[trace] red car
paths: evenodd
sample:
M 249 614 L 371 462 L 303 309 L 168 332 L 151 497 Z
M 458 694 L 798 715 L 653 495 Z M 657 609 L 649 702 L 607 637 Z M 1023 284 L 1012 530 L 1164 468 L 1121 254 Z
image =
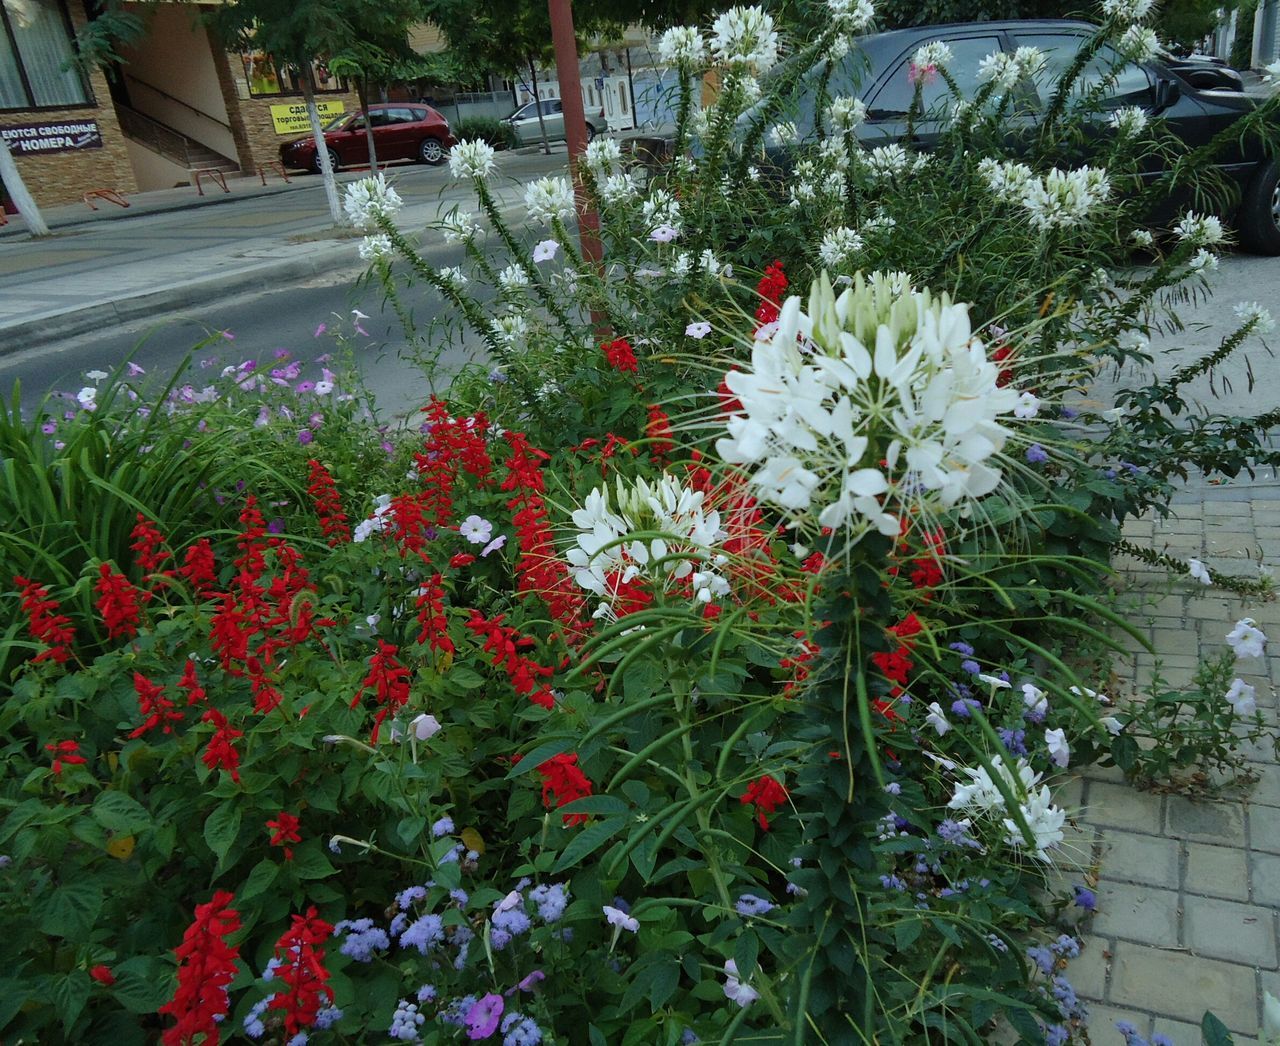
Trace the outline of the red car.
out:
M 378 162 L 409 159 L 432 165 L 443 163 L 455 141 L 446 119 L 432 107 L 416 103 L 371 104 L 366 111 L 372 127 Z M 323 129 L 331 163 L 335 170 L 345 165 L 363 166 L 369 163 L 364 113 L 344 113 Z M 308 135 L 283 144 L 280 150 L 281 161 L 287 169 L 320 170 L 314 139 Z

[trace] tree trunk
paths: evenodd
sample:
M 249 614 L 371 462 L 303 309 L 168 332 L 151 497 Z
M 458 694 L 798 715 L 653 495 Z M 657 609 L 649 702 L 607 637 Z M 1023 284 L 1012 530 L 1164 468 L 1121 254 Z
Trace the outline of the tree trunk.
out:
M 330 161 L 328 149 L 316 104 L 308 70 L 304 69 L 301 79 L 304 99 L 313 136 L 317 149 L 317 155 L 332 221 L 336 227 L 344 224 L 342 211 L 338 195 L 334 169 Z
M 358 97 L 364 117 L 365 130 L 371 174 L 376 175 L 378 171 L 375 142 L 370 115 L 368 111 L 367 90 L 367 82 L 364 77 L 360 77 L 356 80 Z
M 4 138 L 0 136 L 0 179 L 17 208 L 24 218 L 30 234 L 34 237 L 43 237 L 51 234 L 35 201 L 26 187 L 22 179 Z
M 529 67 L 536 110 L 545 154 L 550 155 L 551 150 L 545 124 L 545 120 L 541 106 L 541 101 L 538 91 L 538 82 L 534 58 L 529 56 Z

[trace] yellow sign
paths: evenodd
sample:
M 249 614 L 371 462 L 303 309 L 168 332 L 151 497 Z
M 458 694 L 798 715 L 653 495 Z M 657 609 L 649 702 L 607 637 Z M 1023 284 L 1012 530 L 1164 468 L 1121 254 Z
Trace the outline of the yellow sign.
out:
M 310 133 L 311 129 L 305 104 L 300 102 L 295 104 L 281 104 L 269 106 L 275 131 L 280 136 L 305 134 Z M 345 112 L 345 104 L 341 101 L 317 101 L 316 106 L 319 113 L 321 125 L 325 125 Z

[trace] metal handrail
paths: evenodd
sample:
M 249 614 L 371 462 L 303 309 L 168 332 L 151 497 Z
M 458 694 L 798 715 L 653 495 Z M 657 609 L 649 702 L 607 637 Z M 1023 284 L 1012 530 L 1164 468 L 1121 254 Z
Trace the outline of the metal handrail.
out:
M 232 132 L 232 128 L 229 124 L 158 87 L 140 79 L 125 71 L 124 75 L 126 80 L 138 85 L 144 87 L 168 100 L 184 107 L 197 115 L 214 123 L 228 132 Z
M 126 134 L 151 147 L 157 152 L 181 166 L 189 167 L 193 164 L 189 148 L 189 140 L 178 132 L 120 103 L 116 103 L 116 109 L 122 129 Z

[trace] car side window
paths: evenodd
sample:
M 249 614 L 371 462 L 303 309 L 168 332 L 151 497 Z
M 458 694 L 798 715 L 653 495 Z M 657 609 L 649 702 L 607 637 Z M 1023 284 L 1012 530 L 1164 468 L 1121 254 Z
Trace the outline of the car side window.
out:
M 410 111 L 413 122 L 421 122 L 426 121 L 429 117 L 430 110 L 423 108 L 415 108 Z
M 1150 75 L 1143 66 L 1125 60 L 1114 48 L 1104 45 L 1084 66 L 1072 87 L 1072 95 L 1078 98 L 1101 91 L 1097 101 L 1104 108 L 1150 104 L 1154 101 Z M 1036 79 L 1042 104 L 1047 104 L 1056 88 L 1056 83 L 1069 67 L 1086 38 L 1077 34 L 1032 34 L 1020 33 L 1014 35 L 1017 46 L 1037 46 L 1047 57 L 1045 69 Z
M 534 103 L 529 103 L 517 110 L 512 119 L 521 120 L 530 118 L 535 115 Z
M 914 47 L 899 59 L 889 76 L 875 93 L 869 105 L 869 119 L 888 119 L 905 117 L 909 111 L 915 94 L 917 74 L 922 76 L 921 99 L 922 112 L 929 113 L 936 108 L 944 109 L 950 106 L 951 89 L 940 74 L 927 72 L 919 73 L 913 68 Z M 956 83 L 962 97 L 972 97 L 979 89 L 978 68 L 985 57 L 1002 49 L 997 36 L 976 36 L 949 39 L 945 41 L 953 54 L 947 70 Z
M 406 124 L 415 122 L 414 110 L 407 108 L 394 108 L 387 111 L 389 118 L 389 123 L 398 124 Z

